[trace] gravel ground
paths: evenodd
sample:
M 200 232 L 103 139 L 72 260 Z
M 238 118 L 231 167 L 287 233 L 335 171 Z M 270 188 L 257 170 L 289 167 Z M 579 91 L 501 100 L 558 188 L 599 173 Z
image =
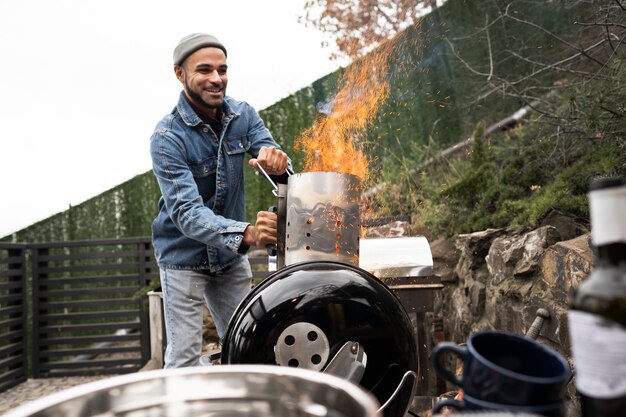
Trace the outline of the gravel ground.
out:
M 3 414 L 12 409 L 20 405 L 40 398 L 47 395 L 78 385 L 104 378 L 111 376 L 85 376 L 83 377 L 42 378 L 40 379 L 30 379 L 4 392 L 0 393 L 0 414 Z

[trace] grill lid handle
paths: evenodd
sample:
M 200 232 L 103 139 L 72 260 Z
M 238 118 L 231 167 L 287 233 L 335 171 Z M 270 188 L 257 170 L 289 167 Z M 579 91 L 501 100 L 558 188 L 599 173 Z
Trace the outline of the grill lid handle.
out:
M 349 341 L 343 345 L 322 372 L 334 375 L 348 380 L 356 384 L 358 384 L 363 376 L 366 367 L 367 357 L 361 345 L 355 341 Z

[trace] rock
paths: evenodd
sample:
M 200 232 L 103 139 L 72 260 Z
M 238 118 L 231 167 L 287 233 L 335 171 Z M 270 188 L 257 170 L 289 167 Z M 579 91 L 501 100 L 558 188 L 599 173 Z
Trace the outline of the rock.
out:
M 505 229 L 486 229 L 488 230 L 474 233 L 458 235 L 455 240 L 455 244 L 460 253 L 460 257 L 455 270 L 460 279 L 466 278 L 479 280 L 485 278 L 485 274 L 477 274 L 480 268 L 485 265 L 485 257 L 487 256 L 493 240 L 505 233 Z
M 438 277 L 443 283 L 450 282 L 455 282 L 459 279 L 455 271 L 455 267 L 458 262 L 460 254 L 455 245 L 454 242 L 448 239 L 439 239 L 430 243 L 430 247 L 433 260 L 433 274 Z
M 512 305 L 508 305 L 505 307 L 500 306 L 499 313 L 495 317 L 495 321 L 492 326 L 497 330 L 501 330 L 523 335 L 525 331 L 523 312 L 520 311 Z
M 470 310 L 473 316 L 477 318 L 480 318 L 485 310 L 486 294 L 486 290 L 483 284 L 478 282 L 474 282 L 469 289 L 469 298 Z
M 446 300 L 445 307 L 446 314 L 445 312 L 444 318 L 445 328 L 448 329 L 452 339 L 458 342 L 463 342 L 467 337 L 471 329 L 471 314 L 466 297 L 464 295 L 464 290 L 461 288 L 456 288 L 454 292 L 452 292 L 450 297 Z
M 552 210 L 543 218 L 539 226 L 552 226 L 556 228 L 561 236 L 561 240 L 570 240 L 589 232 L 588 227 L 575 220 L 571 216 L 567 216 L 556 210 Z
M 540 261 L 539 268 L 539 274 L 542 280 L 550 292 L 553 299 L 558 302 L 567 303 L 570 291 L 579 285 L 582 280 L 588 276 L 592 269 L 594 260 L 592 251 L 589 242 L 590 235 L 586 234 L 577 238 L 562 242 L 558 242 L 546 250 Z
M 548 247 L 556 243 L 560 240 L 560 235 L 557 229 L 551 226 L 545 226 L 524 235 L 522 239 L 523 251 L 522 257 L 515 265 L 513 272 L 514 276 L 521 276 L 537 270 L 538 268 L 538 262 L 541 256 Z
M 493 284 L 499 284 L 509 276 L 521 277 L 537 270 L 540 257 L 547 248 L 560 240 L 560 236 L 558 231 L 555 227 L 549 226 L 545 226 L 520 236 L 518 235 L 501 237 L 495 238 L 486 257 L 486 262 Z
M 497 285 L 503 282 L 506 278 L 511 276 L 516 263 L 522 258 L 524 249 L 521 243 L 521 238 L 517 236 L 505 236 L 496 238 L 493 242 L 485 259 L 490 276 L 490 283 Z
M 518 290 L 520 294 L 520 297 L 523 299 L 527 298 L 527 297 L 530 293 L 533 287 L 533 282 L 529 282 L 519 287 L 519 289 Z

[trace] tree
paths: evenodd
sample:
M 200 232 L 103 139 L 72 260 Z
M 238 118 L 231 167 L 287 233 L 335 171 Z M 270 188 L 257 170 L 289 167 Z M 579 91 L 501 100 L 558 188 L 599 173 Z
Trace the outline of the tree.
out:
M 332 35 L 339 52 L 333 54 L 333 58 L 344 57 L 354 59 L 364 55 L 408 27 L 416 23 L 420 17 L 436 6 L 438 0 L 308 0 L 305 5 L 305 15 L 300 19 L 321 31 Z
M 620 77 L 610 63 L 624 55 L 626 35 L 626 4 L 619 0 L 604 0 L 593 2 L 586 0 L 572 0 L 567 2 L 567 8 L 580 10 L 580 15 L 573 25 L 579 29 L 574 31 L 569 24 L 567 28 L 557 27 L 555 22 L 538 23 L 538 15 L 532 15 L 528 10 L 541 11 L 551 7 L 562 8 L 563 4 L 548 5 L 543 0 L 511 1 L 493 1 L 497 11 L 495 16 L 485 13 L 485 25 L 469 36 L 446 39 L 451 53 L 474 74 L 484 81 L 476 100 L 483 100 L 494 94 L 504 94 L 522 99 L 526 104 L 543 98 L 548 90 L 561 89 L 566 85 L 597 80 L 619 83 Z M 469 39 L 475 42 L 478 38 L 487 46 L 488 56 L 473 61 L 463 55 L 463 43 Z M 494 39 L 499 39 L 499 47 L 494 47 Z M 524 69 L 513 73 L 511 67 Z

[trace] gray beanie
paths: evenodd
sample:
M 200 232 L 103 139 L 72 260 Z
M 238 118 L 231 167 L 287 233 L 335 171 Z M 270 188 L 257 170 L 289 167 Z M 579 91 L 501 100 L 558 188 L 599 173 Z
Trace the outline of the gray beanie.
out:
M 206 47 L 214 47 L 219 48 L 227 55 L 226 49 L 220 41 L 215 37 L 211 35 L 203 33 L 193 33 L 182 38 L 176 47 L 173 54 L 174 65 L 181 65 L 184 60 L 190 55 L 199 49 Z

